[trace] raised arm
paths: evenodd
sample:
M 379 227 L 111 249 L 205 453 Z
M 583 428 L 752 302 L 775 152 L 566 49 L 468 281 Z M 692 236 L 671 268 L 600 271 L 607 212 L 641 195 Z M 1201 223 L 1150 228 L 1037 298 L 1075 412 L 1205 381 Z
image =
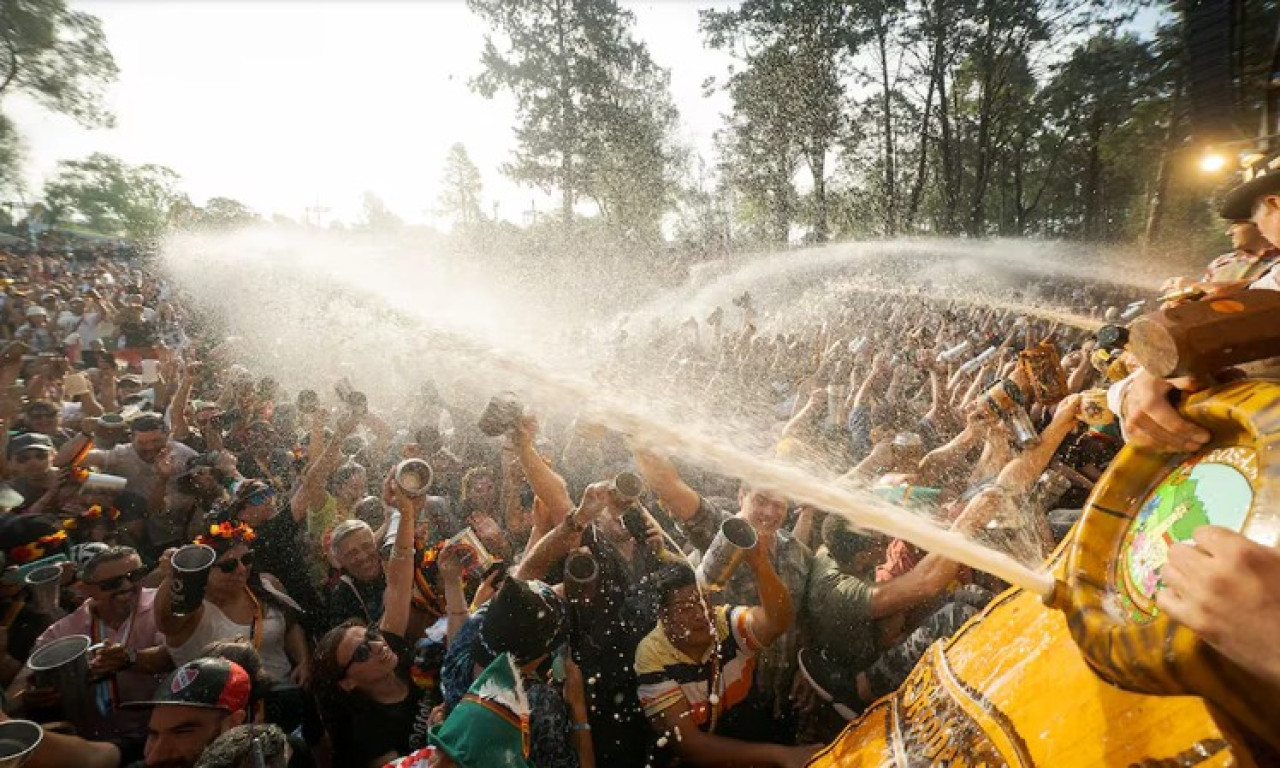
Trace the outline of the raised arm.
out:
M 1007 464 L 998 475 L 997 484 L 1016 495 L 1028 493 L 1037 479 L 1046 469 L 1064 439 L 1075 429 L 1080 408 L 1080 395 L 1071 395 L 1062 401 L 1051 422 L 1041 435 L 1040 442 Z
M 354 429 L 360 418 L 357 414 L 347 414 L 340 421 L 331 440 L 327 443 L 319 457 L 308 466 L 298 487 L 291 500 L 291 510 L 296 520 L 301 521 L 309 514 L 321 508 L 324 504 L 328 479 L 337 467 L 341 457 L 340 450 L 342 442 Z
M 599 482 L 591 485 L 584 492 L 581 505 L 565 518 L 563 522 L 531 546 L 513 575 L 525 580 L 545 578 L 552 565 L 564 558 L 575 548 L 581 544 L 582 531 L 596 519 L 612 497 L 609 483 Z
M 573 507 L 566 483 L 562 477 L 554 471 L 538 453 L 534 443 L 538 429 L 536 418 L 532 416 L 526 416 L 522 420 L 514 435 L 517 451 L 522 469 L 535 494 L 544 504 L 552 521 L 557 524 L 563 521 Z
M 415 559 L 414 548 L 415 522 L 425 506 L 425 497 L 405 494 L 393 481 L 390 472 L 384 483 L 384 500 L 394 506 L 400 513 L 391 555 L 386 565 L 387 585 L 384 592 L 384 612 L 379 626 L 383 631 L 404 636 L 410 617 Z
M 747 562 L 753 571 L 761 604 L 750 608 L 748 614 L 748 622 L 753 636 L 764 646 L 769 646 L 794 624 L 795 616 L 794 604 L 786 587 L 771 563 L 766 546 L 759 545 L 747 551 Z
M 701 505 L 701 500 L 698 494 L 684 482 L 674 464 L 668 459 L 646 449 L 633 445 L 632 450 L 639 470 L 648 487 L 654 492 L 673 517 L 682 522 L 693 519 Z

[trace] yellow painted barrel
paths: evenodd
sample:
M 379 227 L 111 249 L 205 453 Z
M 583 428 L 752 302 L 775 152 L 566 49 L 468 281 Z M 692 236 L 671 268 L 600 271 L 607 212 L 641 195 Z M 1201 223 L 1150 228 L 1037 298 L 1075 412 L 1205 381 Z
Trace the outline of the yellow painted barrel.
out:
M 1163 456 L 1125 448 L 1097 485 L 1078 528 L 1051 558 L 1049 565 L 1063 586 L 1058 595 L 1063 609 L 1048 608 L 1038 597 L 1014 588 L 1002 594 L 953 636 L 932 646 L 899 690 L 875 703 L 812 761 L 810 765 L 849 768 L 939 766 L 1050 766 L 1060 768 L 1280 765 L 1275 748 L 1280 739 L 1280 696 L 1222 658 L 1190 632 L 1159 614 L 1152 601 L 1168 544 L 1185 539 L 1196 526 L 1209 523 L 1231 527 L 1266 545 L 1277 546 L 1280 532 L 1280 383 L 1250 380 L 1190 397 L 1181 410 L 1213 433 L 1213 441 L 1196 455 Z

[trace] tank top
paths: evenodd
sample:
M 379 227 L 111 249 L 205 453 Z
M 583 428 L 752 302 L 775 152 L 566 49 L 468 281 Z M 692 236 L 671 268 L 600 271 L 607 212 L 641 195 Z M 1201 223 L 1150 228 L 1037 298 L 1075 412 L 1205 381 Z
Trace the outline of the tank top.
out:
M 166 646 L 176 666 L 198 658 L 206 645 L 217 640 L 231 640 L 239 637 L 250 638 L 252 625 L 233 622 L 219 607 L 205 599 L 203 603 L 204 610 L 198 625 L 188 640 L 176 647 L 166 642 Z M 263 672 L 272 680 L 278 683 L 288 683 L 292 666 L 284 650 L 284 639 L 287 626 L 285 617 L 279 609 L 263 602 L 263 633 L 261 641 L 257 646 L 262 663 Z

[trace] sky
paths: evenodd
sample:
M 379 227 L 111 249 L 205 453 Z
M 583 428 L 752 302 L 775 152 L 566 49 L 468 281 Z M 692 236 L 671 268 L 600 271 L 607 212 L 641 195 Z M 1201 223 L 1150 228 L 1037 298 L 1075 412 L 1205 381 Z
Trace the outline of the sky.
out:
M 408 223 L 435 224 L 443 162 L 450 144 L 462 142 L 482 172 L 487 213 L 497 204 L 499 217 L 519 223 L 529 209 L 552 210 L 555 200 L 506 180 L 499 167 L 514 152 L 515 103 L 505 94 L 489 101 L 469 90 L 468 81 L 478 73 L 485 28 L 460 0 L 394 0 L 390 2 L 215 0 L 72 0 L 71 6 L 99 17 L 121 74 L 107 96 L 118 123 L 114 129 L 85 130 L 67 118 L 44 111 L 20 95 L 5 98 L 4 107 L 24 136 L 28 190 L 38 191 L 60 161 L 104 151 L 136 164 L 157 162 L 180 173 L 183 188 L 198 205 L 215 196 L 234 197 L 261 213 L 357 222 L 363 193 L 371 190 Z M 697 10 L 710 4 L 683 0 L 622 3 L 636 14 L 635 36 L 647 43 L 655 62 L 671 71 L 673 97 L 681 113 L 681 139 L 710 159 L 713 136 L 729 107 L 725 94 L 704 98 L 701 85 L 708 77 L 723 76 L 732 61 L 726 53 L 705 49 L 697 29 Z

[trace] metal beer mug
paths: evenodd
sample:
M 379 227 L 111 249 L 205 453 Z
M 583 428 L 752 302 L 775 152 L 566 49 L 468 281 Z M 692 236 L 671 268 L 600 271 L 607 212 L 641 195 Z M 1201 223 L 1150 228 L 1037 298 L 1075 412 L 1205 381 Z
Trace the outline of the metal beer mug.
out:
M 8 720 L 0 724 L 0 768 L 18 768 L 26 763 L 43 740 L 43 728 L 35 722 L 24 720 Z
M 433 479 L 433 473 L 431 467 L 426 461 L 419 459 L 407 459 L 397 465 L 393 473 L 393 481 L 406 494 L 413 497 L 421 497 L 427 494 Z
M 32 596 L 32 607 L 38 612 L 56 619 L 65 615 L 59 604 L 59 599 L 62 575 L 62 569 L 60 565 L 54 564 L 44 566 L 34 569 L 25 576 L 24 582 L 28 587 Z
M 720 530 L 712 541 L 697 569 L 698 580 L 707 588 L 715 590 L 723 589 L 738 566 L 746 556 L 746 551 L 757 546 L 758 536 L 750 523 L 740 517 L 732 517 L 725 520 Z
M 90 653 L 103 646 L 92 644 L 91 638 L 85 635 L 70 635 L 46 644 L 32 653 L 26 664 L 31 670 L 33 679 L 39 686 L 55 688 L 60 694 L 59 707 L 65 718 L 81 728 L 98 715 L 93 698 L 93 687 L 89 683 L 88 666 Z

